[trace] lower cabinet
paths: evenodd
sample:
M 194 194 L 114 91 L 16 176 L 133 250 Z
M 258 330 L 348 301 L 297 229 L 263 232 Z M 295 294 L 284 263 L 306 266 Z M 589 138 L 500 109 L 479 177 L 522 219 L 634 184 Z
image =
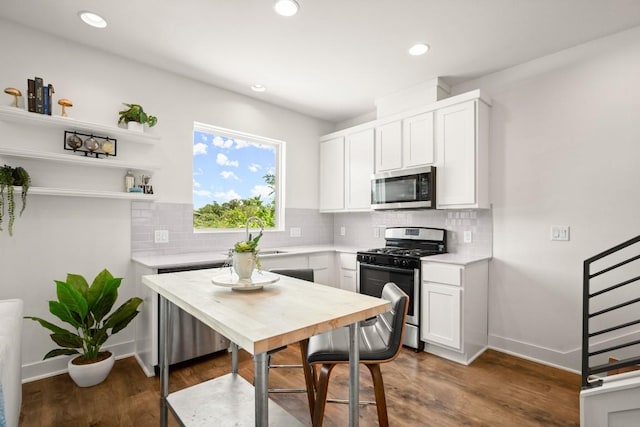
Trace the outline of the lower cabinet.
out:
M 339 276 L 338 280 L 341 289 L 350 291 L 357 292 L 357 262 L 355 253 L 339 253 L 337 254 L 339 270 L 338 268 Z
M 421 338 L 425 343 L 425 351 L 464 364 L 469 364 L 487 348 L 488 342 L 488 299 L 488 260 L 462 265 L 426 261 L 422 263 L 421 316 Z
M 307 255 L 282 255 L 261 257 L 261 269 L 268 270 L 275 268 L 312 268 L 314 271 L 314 282 L 320 284 L 336 286 L 335 281 L 331 280 L 333 268 L 332 253 L 316 253 Z

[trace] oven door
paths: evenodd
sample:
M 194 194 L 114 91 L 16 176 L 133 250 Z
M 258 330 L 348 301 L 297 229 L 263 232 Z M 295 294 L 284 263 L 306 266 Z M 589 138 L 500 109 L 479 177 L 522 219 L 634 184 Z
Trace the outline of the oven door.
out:
M 364 294 L 377 297 L 381 297 L 383 286 L 389 282 L 393 282 L 409 296 L 409 304 L 406 323 L 413 325 L 418 326 L 419 306 L 419 269 L 407 269 L 385 266 L 381 266 L 363 263 L 359 263 L 359 285 L 358 292 Z

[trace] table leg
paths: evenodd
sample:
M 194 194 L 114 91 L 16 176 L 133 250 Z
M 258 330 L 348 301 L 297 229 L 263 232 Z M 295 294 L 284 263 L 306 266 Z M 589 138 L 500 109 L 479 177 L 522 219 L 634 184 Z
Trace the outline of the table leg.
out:
M 168 336 L 169 301 L 162 296 L 159 296 L 160 305 L 159 340 L 159 360 L 160 382 L 160 407 L 161 405 L 160 423 L 161 427 L 166 427 L 168 422 L 168 408 L 166 399 L 168 395 L 169 385 L 168 354 Z
M 359 331 L 359 323 L 357 322 L 349 325 L 349 427 L 357 427 L 359 424 Z
M 231 372 L 234 374 L 238 374 L 238 345 L 235 343 L 231 342 L 230 344 L 231 354 L 231 361 L 232 365 Z
M 254 355 L 254 377 L 255 399 L 255 427 L 268 427 L 268 354 L 264 352 Z

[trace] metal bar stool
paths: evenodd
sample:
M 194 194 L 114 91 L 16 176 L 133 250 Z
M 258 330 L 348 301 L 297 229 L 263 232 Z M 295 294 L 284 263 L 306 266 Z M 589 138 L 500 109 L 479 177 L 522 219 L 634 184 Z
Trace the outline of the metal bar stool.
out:
M 390 282 L 384 285 L 381 297 L 391 302 L 391 310 L 376 317 L 372 320 L 361 322 L 361 334 L 359 343 L 360 363 L 365 364 L 372 375 L 379 425 L 383 427 L 389 426 L 384 385 L 380 368 L 380 364 L 392 361 L 397 357 L 401 348 L 406 316 L 408 308 L 408 296 L 398 286 Z M 311 414 L 314 427 L 322 427 L 330 373 L 337 364 L 349 364 L 349 333 L 348 328 L 340 328 L 330 332 L 310 337 L 308 341 L 307 357 L 308 369 L 312 371 L 306 384 L 310 401 L 315 392 L 315 403 Z M 320 368 L 319 377 L 315 370 L 318 364 Z

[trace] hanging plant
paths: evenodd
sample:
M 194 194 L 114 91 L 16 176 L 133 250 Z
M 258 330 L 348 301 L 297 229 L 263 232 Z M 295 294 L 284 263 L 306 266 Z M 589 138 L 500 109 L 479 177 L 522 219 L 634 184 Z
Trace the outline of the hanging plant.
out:
M 22 191 L 21 195 L 22 205 L 19 215 L 21 216 L 26 206 L 27 195 L 31 182 L 29 174 L 24 168 L 20 167 L 14 168 L 5 164 L 0 170 L 0 231 L 2 231 L 2 222 L 4 217 L 6 204 L 6 210 L 9 216 L 8 228 L 10 236 L 12 236 L 14 223 L 16 215 L 15 192 L 14 186 L 22 186 Z M 7 190 L 6 201 L 4 192 L 6 187 Z

